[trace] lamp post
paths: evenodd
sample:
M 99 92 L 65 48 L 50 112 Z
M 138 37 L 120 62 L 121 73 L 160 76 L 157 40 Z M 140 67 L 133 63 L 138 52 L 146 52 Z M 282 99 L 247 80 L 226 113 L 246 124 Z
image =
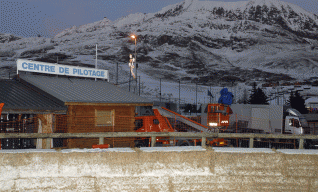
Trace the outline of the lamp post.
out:
M 137 37 L 135 35 L 131 35 L 131 38 L 135 40 L 135 53 L 134 58 L 135 56 L 136 70 L 136 77 L 139 77 L 138 76 L 137 71 L 138 65 L 136 61 L 136 41 Z M 137 78 L 136 79 L 136 90 L 137 88 Z

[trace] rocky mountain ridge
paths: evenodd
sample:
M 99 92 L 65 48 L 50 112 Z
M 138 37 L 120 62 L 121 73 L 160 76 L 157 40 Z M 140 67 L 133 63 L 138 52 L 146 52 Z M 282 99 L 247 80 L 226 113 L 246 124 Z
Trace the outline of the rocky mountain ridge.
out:
M 106 18 L 100 21 L 65 30 L 52 38 L 35 37 L 31 38 L 22 38 L 0 34 L 0 54 L 2 71 L 0 75 L 4 76 L 10 70 L 14 71 L 15 59 L 21 58 L 54 63 L 58 62 L 62 64 L 81 65 L 87 66 L 95 64 L 95 45 L 98 44 L 98 62 L 99 68 L 109 69 L 113 83 L 116 75 L 116 64 L 119 64 L 120 81 L 127 81 L 129 77 L 129 71 L 128 67 L 129 54 L 134 53 L 135 46 L 133 41 L 128 37 L 132 34 L 138 35 L 137 46 L 137 63 L 139 64 L 138 73 L 144 79 L 153 79 L 157 81 L 159 77 L 176 83 L 180 78 L 183 82 L 210 85 L 234 85 L 240 82 L 248 84 L 254 81 L 265 82 L 277 82 L 296 81 L 316 76 L 318 71 L 318 40 L 318 16 L 308 12 L 298 6 L 278 0 L 253 0 L 227 3 L 221 2 L 190 0 L 186 0 L 180 3 L 168 6 L 156 13 L 145 14 L 141 13 L 132 14 L 112 22 Z

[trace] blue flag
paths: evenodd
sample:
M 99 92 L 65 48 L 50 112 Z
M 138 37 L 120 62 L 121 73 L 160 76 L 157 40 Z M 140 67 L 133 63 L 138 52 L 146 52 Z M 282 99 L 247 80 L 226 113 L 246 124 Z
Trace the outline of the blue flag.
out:
M 208 90 L 208 96 L 212 97 L 213 99 L 213 97 L 212 93 Z

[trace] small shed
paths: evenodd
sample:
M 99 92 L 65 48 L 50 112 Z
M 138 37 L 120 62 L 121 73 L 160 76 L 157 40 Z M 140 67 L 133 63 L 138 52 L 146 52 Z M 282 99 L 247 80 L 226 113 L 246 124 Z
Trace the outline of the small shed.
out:
M 25 74 L 20 74 L 20 81 L 26 85 L 33 86 L 48 94 L 62 102 L 67 108 L 67 115 L 59 115 L 56 117 L 55 128 L 56 132 L 78 133 L 99 132 L 133 132 L 135 127 L 135 110 L 136 106 L 152 106 L 153 102 L 130 92 L 126 91 L 108 82 L 103 80 L 85 79 L 73 77 L 33 75 Z M 95 139 L 68 139 L 63 145 L 69 148 L 91 148 L 93 144 L 97 144 L 99 139 Z M 107 143 L 114 147 L 131 147 L 135 145 L 132 138 L 116 138 L 118 139 L 105 138 L 105 143 Z

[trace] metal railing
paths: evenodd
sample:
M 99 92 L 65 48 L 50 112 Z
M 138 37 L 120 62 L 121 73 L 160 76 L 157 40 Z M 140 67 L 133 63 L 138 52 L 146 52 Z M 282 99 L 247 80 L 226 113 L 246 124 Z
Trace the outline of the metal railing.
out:
M 206 147 L 206 139 L 209 138 L 242 138 L 249 139 L 249 148 L 254 148 L 254 139 L 299 139 L 299 149 L 304 149 L 304 140 L 307 139 L 318 139 L 318 135 L 294 135 L 272 134 L 263 134 L 247 133 L 243 134 L 239 133 L 202 133 L 180 132 L 95 132 L 93 133 L 0 133 L 0 139 L 11 138 L 22 138 L 26 139 L 27 138 L 32 139 L 30 138 L 36 139 L 35 138 L 39 139 L 62 138 L 99 138 L 99 144 L 104 144 L 104 138 L 132 137 L 147 137 L 151 138 L 151 146 L 154 147 L 156 142 L 156 137 L 174 137 L 179 138 L 177 137 L 188 138 L 201 138 L 202 142 L 201 143 L 202 147 Z M 48 139 L 47 142 L 51 142 Z

